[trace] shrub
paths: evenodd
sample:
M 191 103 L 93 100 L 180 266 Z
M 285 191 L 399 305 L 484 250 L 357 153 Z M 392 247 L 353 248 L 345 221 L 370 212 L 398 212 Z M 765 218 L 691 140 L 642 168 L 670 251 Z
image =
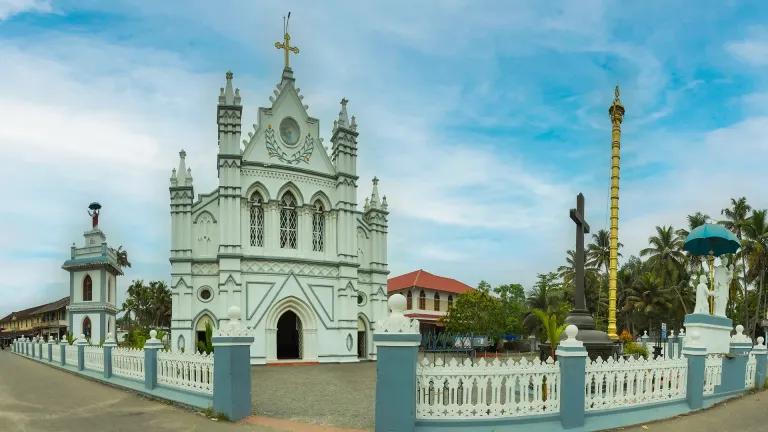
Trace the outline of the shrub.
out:
M 635 341 L 634 340 L 631 333 L 626 329 L 624 329 L 619 336 L 619 340 L 624 344 L 631 342 Z
M 624 344 L 624 355 L 633 355 L 637 354 L 641 356 L 645 359 L 647 359 L 649 354 L 647 349 L 644 345 L 634 342 L 628 342 Z

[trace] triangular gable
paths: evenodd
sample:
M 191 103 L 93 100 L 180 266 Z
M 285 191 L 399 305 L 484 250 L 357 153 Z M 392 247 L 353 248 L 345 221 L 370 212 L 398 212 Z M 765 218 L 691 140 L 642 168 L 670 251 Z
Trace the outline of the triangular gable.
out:
M 254 162 L 279 166 L 294 167 L 328 175 L 336 175 L 335 169 L 329 157 L 320 140 L 318 120 L 309 116 L 298 93 L 290 79 L 285 79 L 278 87 L 277 95 L 272 104 L 271 108 L 259 108 L 256 129 L 247 141 L 243 155 L 243 163 Z M 299 135 L 298 142 L 292 146 L 285 143 L 281 135 L 280 130 L 281 121 L 289 117 L 295 120 L 299 128 Z
M 279 301 L 287 297 L 294 297 L 299 299 L 308 305 L 312 310 L 318 320 L 322 323 L 325 328 L 329 327 L 331 320 L 328 316 L 327 312 L 323 313 L 320 312 L 323 308 L 318 298 L 313 294 L 308 293 L 309 289 L 304 287 L 292 271 L 282 283 L 277 290 L 268 290 L 269 300 L 263 308 L 259 304 L 259 310 L 253 315 L 258 315 L 259 317 L 254 327 L 257 327 L 261 321 L 271 308 Z M 269 295 L 273 291 L 274 294 Z

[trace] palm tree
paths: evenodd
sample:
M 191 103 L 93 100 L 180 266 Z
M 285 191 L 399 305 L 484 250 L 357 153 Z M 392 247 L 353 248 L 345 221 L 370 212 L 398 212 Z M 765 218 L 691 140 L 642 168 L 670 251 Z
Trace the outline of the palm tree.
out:
M 647 262 L 652 269 L 654 269 L 659 278 L 659 282 L 664 286 L 670 285 L 675 289 L 680 301 L 680 305 L 685 313 L 688 313 L 687 305 L 680 291 L 677 286 L 678 278 L 684 268 L 685 258 L 685 254 L 682 250 L 682 240 L 676 234 L 672 226 L 656 226 L 656 235 L 649 238 L 649 243 L 652 247 L 641 249 L 640 256 L 649 256 Z
M 567 324 L 561 324 L 556 313 L 548 312 L 534 307 L 531 312 L 538 319 L 546 337 L 550 345 L 550 354 L 553 359 L 555 358 L 555 353 L 556 347 L 560 340 L 561 335 Z
M 744 227 L 744 233 L 747 240 L 744 245 L 743 250 L 749 265 L 749 270 L 747 276 L 749 282 L 758 282 L 758 291 L 757 302 L 753 321 L 747 320 L 747 326 L 750 337 L 753 333 L 761 312 L 764 308 L 763 301 L 763 285 L 766 271 L 768 268 L 768 221 L 766 218 L 768 212 L 765 210 L 754 210 L 749 220 L 749 224 Z
M 112 249 L 115 253 L 118 266 L 122 269 L 126 267 L 130 268 L 131 264 L 128 259 L 128 254 L 121 244 L 117 249 Z
M 574 282 L 575 276 L 575 252 L 569 249 L 566 254 L 566 265 L 558 267 L 557 275 L 561 276 L 563 283 L 563 291 L 564 297 L 567 293 L 571 298 L 568 300 L 572 300 L 572 295 L 575 286 Z M 598 300 L 594 300 L 598 297 L 599 289 L 598 276 L 595 268 L 587 264 L 587 255 L 585 252 L 585 264 L 584 268 L 585 288 L 585 300 L 587 305 L 594 304 L 599 305 Z M 597 312 L 596 308 L 593 312 Z
M 659 277 L 654 273 L 650 272 L 646 272 L 642 274 L 628 290 L 627 297 L 627 301 L 624 306 L 625 310 L 639 313 L 645 317 L 647 328 L 651 328 L 654 319 L 658 320 L 669 312 L 673 304 L 669 300 L 669 290 L 665 289 L 663 284 Z
M 731 198 L 731 208 L 726 208 L 721 210 L 721 214 L 725 216 L 725 220 L 718 222 L 734 233 L 741 243 L 744 233 L 745 227 L 749 224 L 748 215 L 752 209 L 744 196 L 738 199 Z M 747 280 L 747 274 L 746 259 L 743 247 L 739 254 L 742 262 L 743 284 L 743 296 L 742 309 L 743 319 L 745 323 L 748 321 L 747 296 L 748 285 Z

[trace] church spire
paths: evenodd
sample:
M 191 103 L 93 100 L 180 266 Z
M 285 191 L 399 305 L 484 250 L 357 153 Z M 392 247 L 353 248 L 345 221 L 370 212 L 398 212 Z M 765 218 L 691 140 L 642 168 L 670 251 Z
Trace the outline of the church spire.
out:
M 373 185 L 370 203 L 373 208 L 379 208 L 380 204 L 381 204 L 379 196 L 378 185 L 379 179 L 375 176 L 372 181 Z
M 349 124 L 349 119 L 347 111 L 347 105 L 348 101 L 346 98 L 342 98 L 340 104 L 341 102 L 341 109 L 339 113 L 338 119 L 335 126 L 342 127 L 347 127 Z
M 187 168 L 185 164 L 186 152 L 182 149 L 179 153 L 180 158 L 179 165 L 178 169 L 173 169 L 170 181 L 172 186 L 177 186 L 181 187 L 188 186 L 192 186 L 193 180 L 191 173 L 191 168 Z
M 225 87 L 220 89 L 219 105 L 232 106 L 239 106 L 241 102 L 241 98 L 239 92 L 239 88 L 234 90 L 232 84 L 233 74 L 230 70 L 226 74 L 226 83 Z

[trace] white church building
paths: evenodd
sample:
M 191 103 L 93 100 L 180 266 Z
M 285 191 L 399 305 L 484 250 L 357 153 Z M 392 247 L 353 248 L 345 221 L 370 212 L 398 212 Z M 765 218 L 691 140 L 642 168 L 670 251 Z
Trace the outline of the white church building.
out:
M 288 63 L 270 101 L 272 106 L 259 108 L 256 122 L 241 146 L 241 98 L 238 89 L 233 89 L 231 72 L 226 73 L 226 86 L 221 89 L 217 109 L 218 143 L 217 165 L 219 185 L 212 192 L 195 196 L 191 171 L 185 164 L 185 151 L 180 151 L 179 169 L 174 169 L 170 180 L 172 325 L 171 338 L 173 349 L 196 350 L 197 342 L 205 338 L 206 323 L 215 329 L 226 319 L 226 311 L 233 305 L 240 307 L 256 338 L 251 347 L 251 364 L 282 362 L 350 362 L 376 358 L 372 338 L 373 324 L 387 315 L 387 197 L 380 198 L 375 177 L 372 194 L 358 211 L 357 182 L 358 127 L 354 116 L 348 117 L 346 99 L 342 99 L 340 112 L 333 125 L 330 154 L 324 147 L 319 132 L 319 120 L 309 115 Z

